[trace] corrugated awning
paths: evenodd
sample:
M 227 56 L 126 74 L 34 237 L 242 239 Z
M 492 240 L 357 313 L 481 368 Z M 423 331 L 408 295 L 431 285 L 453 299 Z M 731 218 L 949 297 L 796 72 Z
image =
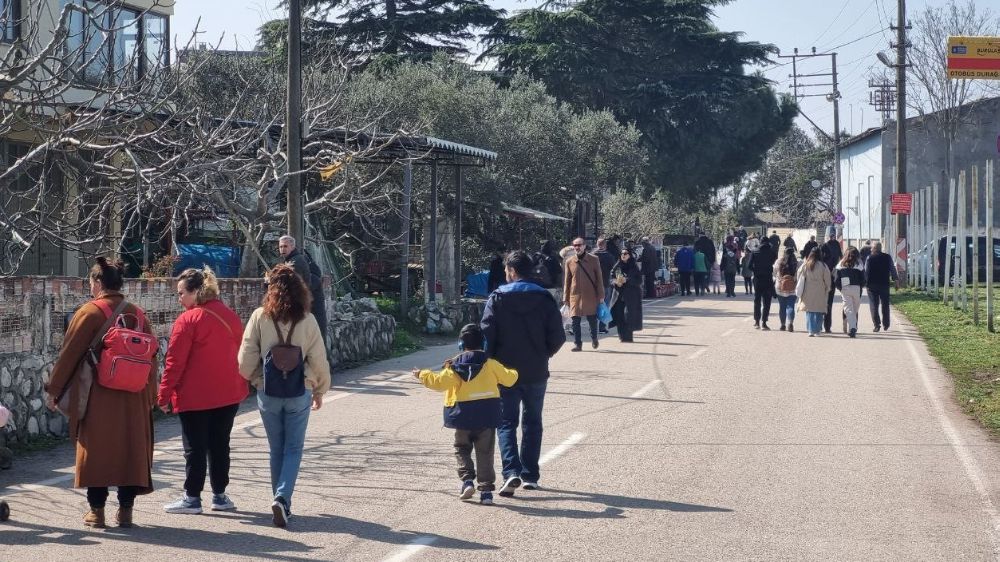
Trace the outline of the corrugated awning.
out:
M 534 219 L 543 220 L 552 220 L 568 222 L 571 220 L 570 219 L 544 212 L 520 206 L 507 203 L 502 203 L 503 211 L 508 214 Z
M 470 156 L 492 161 L 497 159 L 497 153 L 480 148 L 453 142 L 433 137 L 428 136 L 424 138 L 425 143 L 432 148 L 444 150 L 463 155 Z

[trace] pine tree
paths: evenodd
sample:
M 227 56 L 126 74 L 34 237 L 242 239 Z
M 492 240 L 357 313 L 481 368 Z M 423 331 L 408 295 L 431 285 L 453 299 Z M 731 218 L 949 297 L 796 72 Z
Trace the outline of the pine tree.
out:
M 760 75 L 745 73 L 744 66 L 766 62 L 775 49 L 771 46 L 740 40 L 740 33 L 721 32 L 711 21 L 712 7 L 726 0 L 564 0 L 522 12 L 502 22 L 487 35 L 488 50 L 484 56 L 495 60 L 501 71 L 526 73 L 545 82 L 552 94 L 565 101 L 594 109 L 610 109 L 622 123 L 636 123 L 650 149 L 652 170 L 656 184 L 685 199 L 708 202 L 704 190 L 730 184 L 761 165 L 768 148 L 792 126 L 796 107 L 790 99 L 778 97 L 768 81 Z
M 311 49 L 327 49 L 333 46 L 349 53 L 367 58 L 381 58 L 396 62 L 403 60 L 427 60 L 436 52 L 443 51 L 455 56 L 469 56 L 468 45 L 478 40 L 477 29 L 487 29 L 497 24 L 505 13 L 489 6 L 485 0 L 303 0 L 304 22 L 303 42 L 306 54 Z M 277 20 L 264 25 L 260 31 L 260 48 L 273 53 L 283 52 L 285 21 Z

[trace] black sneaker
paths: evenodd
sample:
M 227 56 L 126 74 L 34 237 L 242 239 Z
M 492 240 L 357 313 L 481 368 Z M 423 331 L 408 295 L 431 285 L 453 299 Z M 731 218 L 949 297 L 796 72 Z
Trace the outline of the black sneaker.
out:
M 522 482 L 521 478 L 517 476 L 511 476 L 506 479 L 497 493 L 502 497 L 514 497 L 514 490 L 521 486 Z
M 287 526 L 289 515 L 289 509 L 286 501 L 282 496 L 277 496 L 272 504 L 273 523 L 276 527 L 283 528 Z
M 855 329 L 851 329 L 849 332 L 849 337 L 851 338 L 855 338 L 856 336 L 857 330 Z
M 598 349 L 599 347 L 599 340 L 597 339 L 593 339 L 592 342 L 592 348 L 594 349 Z
M 574 347 L 570 350 L 573 352 L 578 352 L 582 351 L 582 344 L 578 345 L 574 345 Z
M 754 323 L 754 328 L 756 329 L 760 329 L 760 324 L 757 322 Z
M 762 322 L 761 329 L 763 331 L 770 331 L 770 329 L 767 325 L 765 321 L 763 324 Z
M 880 326 L 874 326 L 874 330 L 872 330 L 876 333 L 880 332 L 881 328 Z
M 783 323 L 779 328 L 779 331 L 786 331 L 786 327 Z

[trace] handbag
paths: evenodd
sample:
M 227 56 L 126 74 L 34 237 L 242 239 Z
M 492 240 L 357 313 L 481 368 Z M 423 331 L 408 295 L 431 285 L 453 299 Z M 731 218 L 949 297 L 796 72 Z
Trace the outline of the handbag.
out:
M 804 293 L 805 287 L 805 275 L 800 275 L 796 283 L 795 290 L 795 294 L 797 298 L 801 300 Z
M 65 416 L 82 420 L 86 414 L 89 401 L 89 397 L 94 380 L 94 368 L 93 357 L 97 356 L 94 349 L 101 343 L 116 317 L 123 311 L 127 303 L 124 299 L 115 310 L 113 314 L 106 319 L 102 327 L 95 335 L 83 357 L 79 362 L 75 371 L 63 389 L 62 393 L 55 400 L 57 410 Z

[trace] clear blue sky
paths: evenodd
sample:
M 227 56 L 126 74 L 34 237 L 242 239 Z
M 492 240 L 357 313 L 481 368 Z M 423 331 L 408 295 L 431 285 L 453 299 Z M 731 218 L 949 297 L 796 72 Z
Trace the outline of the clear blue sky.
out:
M 837 47 L 841 98 L 841 127 L 855 134 L 879 123 L 880 117 L 868 103 L 868 76 L 884 67 L 875 58 L 876 51 L 888 49 L 892 34 L 888 27 L 895 20 L 896 4 L 894 0 L 737 0 L 717 11 L 716 23 L 723 31 L 744 31 L 746 39 L 775 45 L 788 54 L 797 46 L 804 53 L 814 46 L 821 52 Z M 180 45 L 186 44 L 200 16 L 200 41 L 214 44 L 221 40 L 221 48 L 252 48 L 256 30 L 263 22 L 282 16 L 277 0 L 176 0 L 175 15 L 172 21 L 173 32 Z M 820 97 L 804 99 L 800 102 L 804 112 L 829 133 L 833 130 L 833 105 Z M 766 75 L 775 81 L 779 91 L 788 91 L 790 65 L 775 67 L 766 68 Z M 910 19 L 928 5 L 943 6 L 946 0 L 908 0 L 907 6 Z M 800 71 L 816 73 L 829 72 L 829 58 L 824 57 L 802 64 Z M 532 7 L 536 1 L 494 0 L 491 4 L 509 11 Z M 980 8 L 994 4 L 993 0 L 979 0 Z M 809 124 L 800 118 L 800 124 L 809 130 Z

